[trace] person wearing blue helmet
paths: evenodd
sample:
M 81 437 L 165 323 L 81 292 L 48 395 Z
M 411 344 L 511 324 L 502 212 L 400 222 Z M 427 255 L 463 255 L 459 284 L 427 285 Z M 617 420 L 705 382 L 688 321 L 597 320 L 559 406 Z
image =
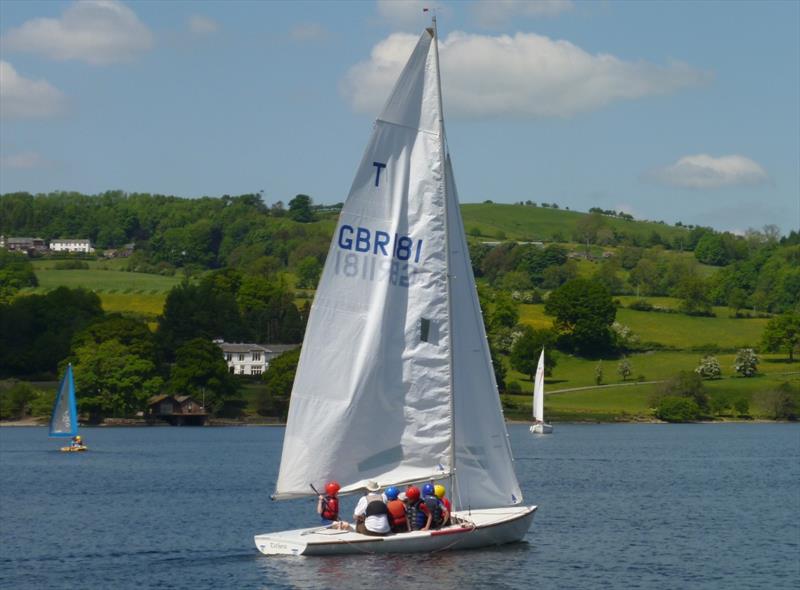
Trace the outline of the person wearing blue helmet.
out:
M 422 488 L 422 503 L 420 507 L 427 517 L 427 522 L 423 530 L 434 529 L 440 529 L 449 516 L 444 505 L 435 493 L 435 486 L 431 483 L 427 483 Z
M 392 486 L 385 490 L 384 494 L 387 501 L 388 517 L 392 532 L 396 533 L 401 532 L 405 532 L 409 530 L 406 507 L 403 501 L 399 499 L 399 491 L 396 487 Z

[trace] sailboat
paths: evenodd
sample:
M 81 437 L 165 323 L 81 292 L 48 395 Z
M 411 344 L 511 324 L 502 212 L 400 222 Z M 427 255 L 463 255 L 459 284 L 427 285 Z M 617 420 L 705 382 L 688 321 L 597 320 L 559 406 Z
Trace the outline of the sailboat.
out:
M 443 124 L 436 21 L 424 30 L 376 122 L 336 228 L 310 314 L 292 392 L 278 478 L 272 498 L 278 500 L 314 496 L 312 488 L 322 489 L 326 481 L 340 481 L 340 494 L 363 492 L 371 480 L 382 488 L 427 482 L 447 483 L 454 524 L 438 530 L 409 532 L 380 537 L 362 535 L 351 530 L 317 527 L 255 535 L 255 545 L 264 554 L 313 555 L 359 553 L 406 553 L 482 547 L 520 541 L 529 529 L 537 507 L 523 504 L 492 366 L 469 256 Z
M 70 363 L 60 383 L 49 424 L 49 437 L 75 437 L 78 432 L 78 424 L 74 381 L 72 367 Z M 68 452 L 87 451 L 87 447 L 81 444 L 76 446 L 71 445 L 60 448 L 61 452 Z
M 544 422 L 543 399 L 544 401 L 544 349 L 542 349 L 540 356 L 534 381 L 533 404 L 533 418 L 534 422 L 530 428 L 530 432 L 536 434 L 549 434 L 553 432 L 553 426 Z

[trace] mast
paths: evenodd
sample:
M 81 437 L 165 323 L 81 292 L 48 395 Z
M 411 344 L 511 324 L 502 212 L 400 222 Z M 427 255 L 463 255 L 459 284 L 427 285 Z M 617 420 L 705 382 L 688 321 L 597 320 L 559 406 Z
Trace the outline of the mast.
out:
M 432 17 L 434 44 L 434 58 L 436 69 L 437 89 L 438 93 L 440 154 L 442 167 L 442 182 L 444 201 L 445 248 L 447 304 L 447 320 L 449 344 L 449 392 L 451 441 L 450 446 L 451 498 L 456 498 L 456 460 L 454 384 L 453 326 L 452 317 L 451 283 L 453 278 L 451 270 L 450 231 L 450 225 L 448 221 L 448 212 L 449 206 L 446 165 L 446 147 L 444 127 L 443 106 L 438 44 L 438 27 L 435 13 Z

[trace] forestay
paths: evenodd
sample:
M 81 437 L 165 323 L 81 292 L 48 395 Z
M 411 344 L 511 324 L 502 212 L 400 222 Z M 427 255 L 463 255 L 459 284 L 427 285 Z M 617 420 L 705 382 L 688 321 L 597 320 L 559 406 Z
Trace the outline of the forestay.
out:
M 374 127 L 373 132 L 341 214 L 312 307 L 292 394 L 275 498 L 309 495 L 311 483 L 320 486 L 327 479 L 338 479 L 344 492 L 363 487 L 368 480 L 377 480 L 381 486 L 441 477 L 451 472 L 450 334 L 448 321 L 444 167 L 437 66 L 431 30 L 424 32 Z M 482 454 L 478 461 L 491 458 Z
M 51 416 L 49 428 L 49 436 L 54 437 L 71 437 L 76 435 L 78 431 L 78 424 L 75 397 L 74 383 L 71 364 L 67 368 L 60 384 Z

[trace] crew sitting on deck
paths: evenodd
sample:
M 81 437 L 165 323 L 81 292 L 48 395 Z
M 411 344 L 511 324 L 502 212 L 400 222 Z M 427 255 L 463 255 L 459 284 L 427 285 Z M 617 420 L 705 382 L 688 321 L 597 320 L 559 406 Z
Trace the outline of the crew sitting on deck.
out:
M 367 492 L 358 502 L 354 511 L 354 515 L 356 523 L 356 531 L 361 534 L 375 536 L 383 536 L 390 533 L 391 529 L 388 517 L 388 509 L 379 490 L 379 485 L 374 481 L 368 481 L 366 485 Z
M 443 527 L 451 524 L 451 503 L 449 499 L 445 497 L 446 489 L 444 485 L 440 484 L 436 484 L 434 487 L 434 491 L 436 496 L 442 503 L 446 511 L 446 517 L 443 523 Z
M 350 527 L 346 523 L 339 521 L 339 502 L 337 496 L 340 486 L 337 481 L 329 481 L 325 487 L 326 495 L 319 495 L 317 507 L 317 512 L 320 516 L 323 524 L 328 525 L 336 529 L 345 529 Z
M 80 435 L 77 435 L 71 439 L 71 446 L 74 448 L 79 448 L 83 446 L 83 444 L 82 439 Z
M 399 491 L 396 487 L 392 486 L 386 489 L 385 494 L 387 501 L 388 516 L 392 532 L 396 533 L 409 531 L 406 507 L 403 501 L 399 497 Z
M 420 505 L 420 510 L 426 514 L 426 526 L 421 530 L 436 529 L 440 529 L 449 518 L 449 513 L 440 499 L 436 496 L 434 485 L 430 483 L 426 483 L 422 488 L 422 501 Z
M 421 509 L 422 501 L 420 497 L 420 489 L 414 486 L 409 486 L 405 492 L 407 505 L 407 512 L 409 525 L 411 531 L 424 530 L 428 530 L 430 527 L 428 515 Z

